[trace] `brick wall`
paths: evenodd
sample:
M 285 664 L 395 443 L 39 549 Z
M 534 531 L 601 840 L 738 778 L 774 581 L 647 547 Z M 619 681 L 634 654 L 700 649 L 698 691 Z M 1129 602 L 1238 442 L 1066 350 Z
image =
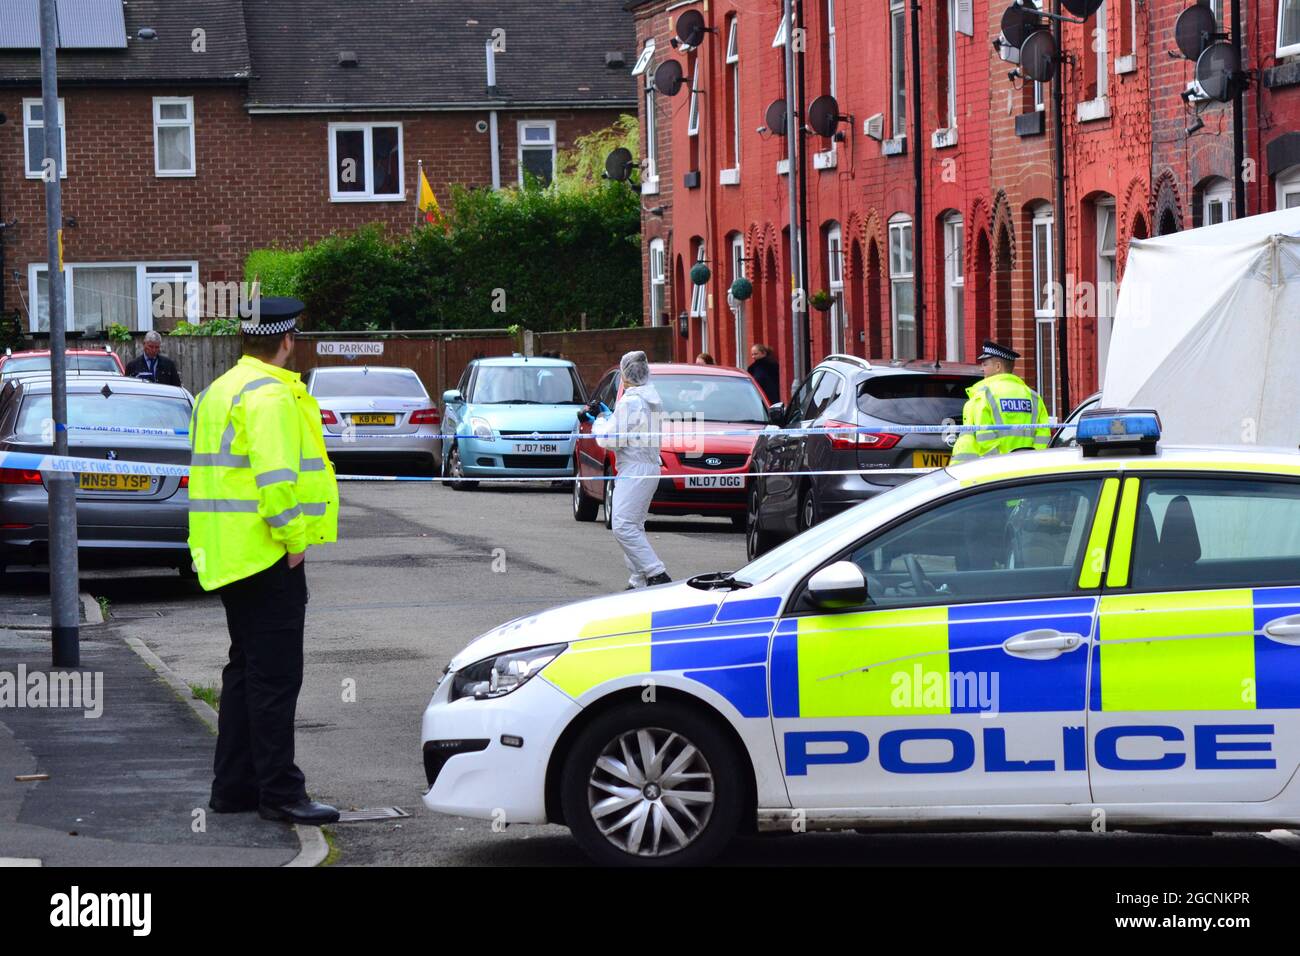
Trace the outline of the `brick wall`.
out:
M 617 366 L 625 353 L 634 350 L 644 350 L 652 363 L 673 361 L 673 331 L 667 327 L 629 329 L 614 329 L 568 332 L 538 333 L 533 336 L 533 355 L 540 355 L 544 352 L 558 352 L 560 357 L 574 362 L 589 391 L 609 369 Z
M 416 221 L 417 161 L 421 160 L 441 205 L 450 203 L 450 183 L 478 186 L 490 184 L 489 135 L 475 130 L 487 112 L 404 112 L 329 114 L 251 115 L 243 108 L 245 93 L 241 88 L 93 89 L 69 86 L 61 90 L 65 102 L 68 176 L 63 182 L 63 214 L 78 221 L 64 232 L 65 262 L 198 261 L 200 282 L 242 279 L 244 257 L 254 248 L 277 245 L 292 247 L 377 221 L 403 231 Z M 32 302 L 26 279 L 29 263 L 45 261 L 44 183 L 24 177 L 22 98 L 39 96 L 38 90 L 0 89 L 0 109 L 10 120 L 0 128 L 0 220 L 17 220 L 4 233 L 3 307 L 14 310 Z M 402 123 L 405 202 L 330 202 L 328 123 L 345 119 L 350 122 L 378 121 Z M 154 175 L 152 96 L 194 96 L 197 175 L 191 178 L 159 178 Z M 555 119 L 559 151 L 571 145 L 576 137 L 612 124 L 618 110 L 502 111 L 499 115 L 502 184 L 517 182 L 517 120 Z

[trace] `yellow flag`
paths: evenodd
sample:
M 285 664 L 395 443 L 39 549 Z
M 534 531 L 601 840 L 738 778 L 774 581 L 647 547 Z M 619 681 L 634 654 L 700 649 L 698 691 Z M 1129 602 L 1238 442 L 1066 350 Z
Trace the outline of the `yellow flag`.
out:
M 419 171 L 419 191 L 418 208 L 427 222 L 434 223 L 441 220 L 442 216 L 438 202 L 422 167 Z

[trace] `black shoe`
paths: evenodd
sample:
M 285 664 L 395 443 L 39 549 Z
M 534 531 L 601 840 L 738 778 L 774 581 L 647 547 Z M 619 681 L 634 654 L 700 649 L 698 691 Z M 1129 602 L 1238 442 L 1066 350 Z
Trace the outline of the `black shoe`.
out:
M 255 798 L 245 801 L 236 801 L 221 799 L 214 796 L 209 800 L 209 806 L 214 812 L 222 814 L 251 812 L 259 809 L 259 801 Z
M 669 583 L 671 583 L 672 579 L 665 571 L 660 574 L 647 578 L 647 586 L 654 586 Z
M 258 807 L 259 816 L 267 820 L 314 825 L 321 825 L 337 822 L 341 816 L 335 807 L 305 798 L 297 802 L 274 807 L 263 804 Z

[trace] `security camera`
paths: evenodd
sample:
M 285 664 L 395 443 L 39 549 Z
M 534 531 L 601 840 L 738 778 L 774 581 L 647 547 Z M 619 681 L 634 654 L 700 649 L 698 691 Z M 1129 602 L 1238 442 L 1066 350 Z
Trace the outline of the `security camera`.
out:
M 475 127 L 478 133 L 482 134 L 488 131 L 489 125 L 486 120 L 481 119 L 476 122 Z

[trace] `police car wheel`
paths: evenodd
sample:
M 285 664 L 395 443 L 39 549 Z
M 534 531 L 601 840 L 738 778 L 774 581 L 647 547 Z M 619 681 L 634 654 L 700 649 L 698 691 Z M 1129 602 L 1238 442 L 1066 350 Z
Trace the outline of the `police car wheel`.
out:
M 561 792 L 565 820 L 583 851 L 601 865 L 654 866 L 696 865 L 709 861 L 721 852 L 737 831 L 743 807 L 743 767 L 730 740 L 714 722 L 690 708 L 671 702 L 651 704 L 639 702 L 618 707 L 596 718 L 576 739 L 564 765 Z

